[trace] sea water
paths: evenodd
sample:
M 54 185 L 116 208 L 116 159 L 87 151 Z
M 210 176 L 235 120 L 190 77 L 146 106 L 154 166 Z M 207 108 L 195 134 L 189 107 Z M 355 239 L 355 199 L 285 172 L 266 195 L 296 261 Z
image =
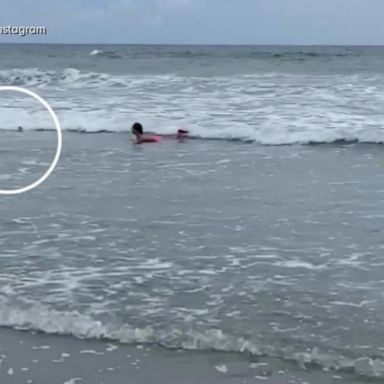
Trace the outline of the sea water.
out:
M 227 357 L 215 357 L 212 367 L 222 381 L 229 377 L 239 383 L 276 374 L 286 362 L 292 362 L 301 370 L 307 369 L 317 383 L 334 381 L 363 383 L 384 376 L 383 307 L 383 220 L 384 166 L 382 117 L 384 84 L 382 63 L 384 49 L 371 47 L 282 47 L 1 46 L 0 83 L 27 87 L 45 97 L 56 111 L 64 129 L 64 149 L 58 169 L 44 185 L 26 195 L 2 198 L 0 221 L 0 325 L 11 330 L 22 343 L 29 339 L 15 330 L 39 331 L 29 348 L 48 344 L 56 351 L 72 337 L 79 338 L 78 356 L 93 343 L 116 344 L 119 351 L 138 345 L 156 349 L 156 356 L 175 350 L 190 354 L 190 362 L 209 353 L 228 353 Z M 54 151 L 55 133 L 45 111 L 30 99 L 9 93 L 1 95 L 1 182 L 8 187 L 33 178 L 47 167 Z M 130 125 L 138 119 L 149 130 L 168 134 L 181 127 L 188 128 L 193 139 L 181 143 L 167 139 L 159 144 L 132 146 L 129 135 Z M 0 377 L 4 383 L 19 382 L 22 371 L 26 382 L 33 379 L 25 370 L 14 372 L 21 355 L 11 353 L 19 345 L 2 332 Z M 36 375 L 51 372 L 54 361 L 67 357 L 68 350 L 62 347 L 63 356 L 35 364 L 27 354 L 25 368 L 38 367 Z M 236 354 L 251 366 L 237 375 L 230 370 Z M 85 382 L 93 382 L 89 377 L 68 375 L 75 365 L 67 365 L 68 380 L 77 377 Z M 257 364 L 269 364 L 269 369 L 257 374 L 252 368 Z M 127 378 L 122 375 L 104 380 L 119 383 Z M 194 380 L 188 381 L 213 383 L 211 376 Z M 317 374 L 327 370 L 329 379 L 319 380 Z M 169 376 L 167 382 L 188 382 Z M 50 338 L 52 334 L 64 335 L 62 339 Z M 22 124 L 24 132 L 13 132 Z

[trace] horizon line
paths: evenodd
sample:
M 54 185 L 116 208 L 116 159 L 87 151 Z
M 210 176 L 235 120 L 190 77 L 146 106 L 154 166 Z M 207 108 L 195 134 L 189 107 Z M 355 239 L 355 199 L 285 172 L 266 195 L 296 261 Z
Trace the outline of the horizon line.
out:
M 321 43 L 302 44 L 294 43 L 284 44 L 278 43 L 264 44 L 250 43 L 246 44 L 230 43 L 118 43 L 108 43 L 104 42 L 92 43 L 46 42 L 40 42 L 30 41 L 28 42 L 0 42 L 0 45 L 68 45 L 91 46 L 103 45 L 118 46 L 175 46 L 216 47 L 384 47 L 384 44 L 357 44 L 333 43 L 335 44 Z

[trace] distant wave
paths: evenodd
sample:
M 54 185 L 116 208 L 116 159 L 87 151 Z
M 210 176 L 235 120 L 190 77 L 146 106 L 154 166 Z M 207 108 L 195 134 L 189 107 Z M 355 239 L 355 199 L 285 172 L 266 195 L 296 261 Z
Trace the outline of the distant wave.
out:
M 129 54 L 136 58 L 160 58 L 164 57 L 168 58 L 189 59 L 206 59 L 235 58 L 236 60 L 249 59 L 275 60 L 276 58 L 290 60 L 290 61 L 315 60 L 319 58 L 336 59 L 346 57 L 360 56 L 359 50 L 354 49 L 346 49 L 343 47 L 330 47 L 319 49 L 308 47 L 296 47 L 287 50 L 282 47 L 257 48 L 248 46 L 241 47 L 221 46 L 210 47 L 196 46 L 164 46 L 160 47 L 152 46 L 148 46 L 141 50 L 135 50 Z M 88 54 L 92 56 L 111 58 L 121 57 L 118 51 L 105 51 L 101 49 L 94 49 Z
M 282 52 L 264 51 L 256 51 L 248 53 L 248 57 L 255 58 L 273 59 L 277 58 L 280 59 L 284 59 L 294 61 L 298 61 L 314 59 L 322 58 L 326 58 L 328 59 L 346 57 L 357 56 L 357 52 L 329 52 L 325 51 L 319 52 L 312 51 L 288 51 Z
M 37 68 L 28 68 L 26 69 L 20 69 L 0 70 L 0 84 L 18 86 L 57 86 L 76 87 L 80 88 L 85 86 L 92 87 L 98 87 L 102 86 L 113 87 L 121 87 L 127 85 L 126 78 L 115 76 L 109 74 L 92 72 L 81 72 L 80 70 L 73 68 L 67 68 L 61 71 L 43 71 Z
M 117 53 L 113 51 L 106 51 L 95 49 L 88 54 L 91 56 L 95 56 L 107 58 L 111 59 L 115 59 L 122 58 L 122 56 Z
M 96 56 L 101 54 L 104 52 L 101 50 L 94 49 L 96 50 L 92 50 L 89 54 L 91 56 Z
M 235 336 L 218 329 L 209 329 L 198 331 L 191 329 L 184 330 L 173 328 L 169 330 L 156 330 L 150 327 L 142 328 L 133 327 L 127 324 L 119 326 L 104 323 L 89 316 L 72 311 L 64 312 L 49 309 L 37 304 L 26 309 L 17 309 L 7 306 L 2 306 L 0 313 L 0 326 L 13 328 L 19 330 L 35 330 L 49 334 L 69 335 L 84 339 L 104 339 L 132 344 L 149 344 L 162 346 L 171 349 L 179 349 L 200 351 L 209 350 L 243 353 L 259 356 L 268 356 L 296 362 L 303 367 L 314 365 L 326 370 L 343 371 L 353 372 L 358 375 L 373 378 L 384 378 L 384 360 L 376 356 L 347 356 L 354 354 L 347 350 L 343 356 L 338 353 L 333 353 L 328 350 L 323 352 L 319 348 L 307 349 L 302 351 L 286 349 L 282 347 L 274 347 L 267 345 L 260 345 L 241 336 Z
M 37 68 L 26 68 L 22 69 L 4 69 L 0 70 L 0 85 L 7 85 L 39 87 L 47 86 L 77 88 L 123 87 L 138 83 L 143 86 L 148 82 L 152 87 L 162 82 L 162 86 L 172 85 L 173 82 L 185 87 L 189 85 L 194 85 L 198 82 L 216 82 L 223 83 L 224 86 L 230 86 L 232 81 L 241 82 L 244 87 L 251 84 L 256 85 L 258 81 L 270 82 L 279 81 L 292 79 L 305 80 L 305 75 L 294 73 L 262 72 L 257 71 L 236 75 L 208 77 L 204 76 L 185 76 L 172 73 L 137 75 L 131 73 L 123 74 L 112 74 L 103 72 L 83 71 L 76 68 L 67 68 L 57 71 L 53 70 L 47 71 Z M 367 79 L 371 81 L 383 79 L 380 75 L 372 76 L 366 75 L 353 74 L 345 77 L 345 82 L 355 82 L 361 79 Z M 91 52 L 94 56 L 104 55 L 108 53 L 101 51 L 95 50 Z M 152 92 L 157 90 L 152 88 Z

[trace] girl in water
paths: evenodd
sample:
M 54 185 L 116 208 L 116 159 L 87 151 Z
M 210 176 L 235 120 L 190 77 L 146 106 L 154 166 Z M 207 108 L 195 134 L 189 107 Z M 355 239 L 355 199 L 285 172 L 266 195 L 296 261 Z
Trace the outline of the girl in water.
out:
M 175 135 L 163 135 L 161 136 L 156 134 L 148 133 L 144 133 L 142 124 L 141 124 L 137 122 L 132 125 L 131 131 L 135 139 L 136 144 L 148 143 L 161 141 L 162 137 L 176 138 L 176 139 L 181 141 L 182 140 L 188 137 L 188 131 L 183 129 L 179 129 Z

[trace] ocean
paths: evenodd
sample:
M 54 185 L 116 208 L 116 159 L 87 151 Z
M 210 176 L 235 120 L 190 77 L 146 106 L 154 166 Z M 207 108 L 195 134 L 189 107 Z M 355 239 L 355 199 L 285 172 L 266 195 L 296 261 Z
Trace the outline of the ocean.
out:
M 64 134 L 63 152 L 57 169 L 43 185 L 23 195 L 1 197 L 0 238 L 0 384 L 151 383 L 186 384 L 247 383 L 297 384 L 348 383 L 363 384 L 384 381 L 384 264 L 383 258 L 384 186 L 383 164 L 384 47 L 295 47 L 0 45 L 0 84 L 26 87 L 46 99 L 58 115 Z M 39 177 L 51 163 L 57 142 L 53 123 L 46 111 L 31 98 L 4 90 L 0 95 L 0 188 L 22 187 Z M 171 139 L 155 144 L 133 145 L 129 127 L 137 120 L 147 129 L 164 135 L 186 127 L 191 138 L 180 143 Z

